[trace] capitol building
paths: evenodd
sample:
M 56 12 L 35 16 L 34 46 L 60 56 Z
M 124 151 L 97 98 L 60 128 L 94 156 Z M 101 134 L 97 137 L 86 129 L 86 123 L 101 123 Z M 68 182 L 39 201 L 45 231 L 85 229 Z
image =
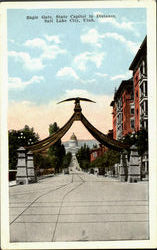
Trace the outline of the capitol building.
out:
M 77 160 L 76 155 L 77 151 L 79 150 L 77 137 L 76 137 L 74 133 L 73 133 L 68 142 L 68 146 L 66 148 L 65 146 L 66 153 L 70 152 L 72 155 L 71 164 L 70 162 L 69 168 L 70 172 L 74 172 L 81 171 L 81 169 Z
M 71 152 L 72 155 L 76 155 L 77 151 L 79 150 L 77 137 L 76 137 L 74 133 L 73 132 L 72 136 L 71 136 L 69 141 L 68 142 L 68 146 L 65 147 L 66 153 Z

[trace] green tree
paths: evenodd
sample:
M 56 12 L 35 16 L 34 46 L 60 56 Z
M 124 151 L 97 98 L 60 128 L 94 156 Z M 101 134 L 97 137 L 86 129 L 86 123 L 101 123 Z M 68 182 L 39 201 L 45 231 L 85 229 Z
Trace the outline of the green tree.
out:
M 87 170 L 89 168 L 90 160 L 90 149 L 85 143 L 83 147 L 82 145 L 81 147 L 78 151 L 76 155 L 78 161 L 81 168 L 85 170 Z
M 142 156 L 147 150 L 148 152 L 148 131 L 144 129 L 142 129 L 133 134 L 128 134 L 123 138 L 123 142 L 131 146 L 132 145 L 136 145 L 137 147 L 139 156 Z M 128 150 L 128 156 L 130 156 L 130 150 Z
M 71 152 L 69 152 L 64 156 L 63 161 L 63 168 L 67 168 L 70 164 L 72 157 L 72 156 Z
M 120 160 L 120 153 L 110 149 L 107 149 L 109 150 L 105 152 L 103 156 L 99 157 L 97 157 L 94 161 L 90 163 L 90 167 L 92 168 L 96 167 L 97 168 L 102 172 L 106 172 L 110 170 L 112 171 L 113 169 L 114 164 L 118 163 Z
M 19 130 L 12 130 L 8 131 L 9 147 L 9 169 L 16 169 L 17 163 L 17 149 L 22 146 L 28 146 L 30 143 L 30 145 L 38 141 L 39 139 L 39 135 L 36 133 L 35 133 L 33 128 L 31 128 L 27 125 L 25 125 L 25 127 L 23 129 Z
M 55 168 L 55 172 L 58 173 L 60 172 L 62 167 L 63 161 L 65 154 L 65 149 L 63 143 L 62 145 L 60 138 L 54 145 L 50 146 L 49 151 L 48 149 L 48 154 L 52 162 L 53 167 Z M 55 123 L 49 125 L 49 134 L 51 135 L 55 133 L 59 130 L 59 128 L 56 122 L 53 122 Z

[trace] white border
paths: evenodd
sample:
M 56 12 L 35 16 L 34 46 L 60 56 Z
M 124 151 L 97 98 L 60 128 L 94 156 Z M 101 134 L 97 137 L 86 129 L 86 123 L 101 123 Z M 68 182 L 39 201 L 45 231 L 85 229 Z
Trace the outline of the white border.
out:
M 72 1 L 36 2 L 15 2 L 1 3 L 0 20 L 0 45 L 1 43 L 0 52 L 0 73 L 1 79 L 0 94 L 0 113 L 1 117 L 0 132 L 0 155 L 1 177 L 1 233 L 1 248 L 4 249 L 106 249 L 143 248 L 153 248 L 157 247 L 157 208 L 157 180 L 156 157 L 156 148 L 157 150 L 156 135 L 157 122 L 156 115 L 156 56 L 156 12 L 156 2 L 152 0 L 129 0 L 123 1 Z M 6 15 L 7 9 L 30 9 L 34 8 L 38 9 L 43 8 L 110 8 L 108 7 L 121 8 L 147 8 L 147 30 L 148 52 L 148 87 L 149 103 L 148 101 L 149 121 L 148 123 L 149 127 L 149 172 L 150 179 L 149 184 L 149 194 L 150 208 L 149 212 L 150 218 L 150 240 L 124 241 L 116 241 L 72 242 L 55 242 L 49 243 L 45 242 L 25 243 L 9 243 L 9 228 L 7 225 L 9 224 L 8 193 L 8 184 L 7 180 L 8 176 L 8 159 L 7 116 L 8 101 L 7 76 L 7 20 Z

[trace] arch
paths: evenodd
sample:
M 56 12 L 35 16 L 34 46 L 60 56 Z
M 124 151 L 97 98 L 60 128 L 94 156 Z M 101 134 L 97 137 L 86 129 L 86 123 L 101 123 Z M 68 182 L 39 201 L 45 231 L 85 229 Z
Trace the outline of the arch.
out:
M 121 142 L 111 138 L 98 130 L 90 123 L 82 113 L 82 110 L 80 104 L 80 100 L 89 101 L 94 102 L 92 101 L 84 98 L 80 98 L 79 97 L 75 98 L 71 98 L 70 100 L 75 100 L 75 105 L 74 112 L 70 119 L 69 119 L 65 125 L 56 132 L 48 137 L 40 141 L 33 144 L 33 145 L 25 147 L 27 149 L 32 151 L 33 152 L 39 152 L 43 151 L 47 149 L 54 144 L 65 135 L 65 133 L 69 130 L 72 125 L 74 121 L 78 120 L 82 122 L 82 123 L 92 136 L 103 145 L 114 150 L 119 151 L 120 151 L 124 149 L 128 149 L 130 145 L 125 144 Z M 63 102 L 68 100 L 69 102 L 69 99 L 62 101 Z

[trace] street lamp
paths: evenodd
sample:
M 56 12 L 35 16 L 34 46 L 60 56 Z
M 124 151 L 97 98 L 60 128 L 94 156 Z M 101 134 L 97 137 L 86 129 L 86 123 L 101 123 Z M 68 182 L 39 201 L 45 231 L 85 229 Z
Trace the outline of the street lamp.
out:
M 18 136 L 19 141 L 20 139 L 20 144 L 23 144 L 23 139 L 27 139 L 26 138 L 23 133 L 24 132 L 20 132 L 20 136 Z
M 31 137 L 28 141 L 28 145 L 34 144 L 33 143 Z

